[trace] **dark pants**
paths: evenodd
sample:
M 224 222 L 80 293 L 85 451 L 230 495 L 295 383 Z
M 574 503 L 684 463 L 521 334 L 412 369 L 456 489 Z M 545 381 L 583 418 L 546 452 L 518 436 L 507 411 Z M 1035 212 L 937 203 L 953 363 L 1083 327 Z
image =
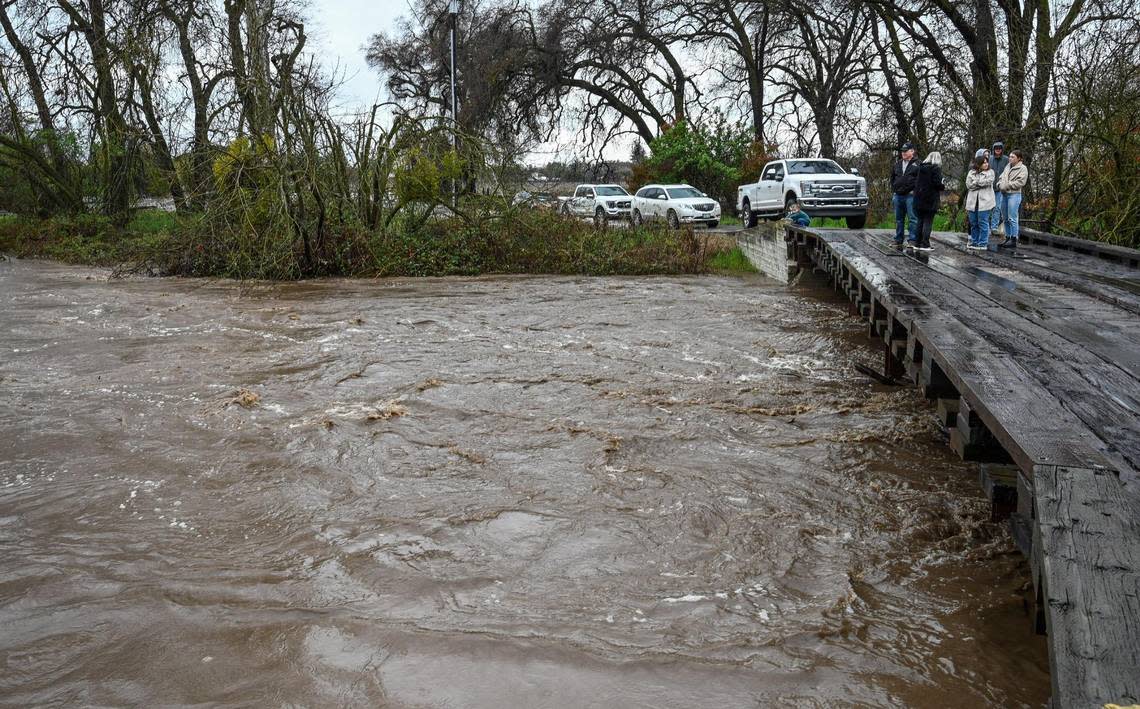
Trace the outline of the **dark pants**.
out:
M 926 248 L 930 246 L 930 237 L 935 216 L 935 213 L 931 213 L 917 212 L 918 220 L 918 224 L 916 236 L 916 246 Z

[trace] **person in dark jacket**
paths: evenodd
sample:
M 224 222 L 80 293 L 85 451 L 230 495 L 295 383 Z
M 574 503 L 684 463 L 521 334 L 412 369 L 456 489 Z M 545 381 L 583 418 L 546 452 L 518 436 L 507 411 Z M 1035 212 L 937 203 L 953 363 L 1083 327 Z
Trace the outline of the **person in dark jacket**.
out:
M 908 239 L 912 244 L 916 241 L 917 215 L 914 210 L 914 189 L 918 171 L 918 162 L 915 158 L 915 150 L 912 143 L 908 142 L 900 146 L 900 158 L 893 167 L 891 177 L 892 201 L 896 222 L 895 244 L 903 245 L 904 226 L 908 228 Z
M 1005 202 L 1004 197 L 998 189 L 999 180 L 1010 162 L 1009 158 L 1005 153 L 1005 147 L 1003 141 L 996 141 L 992 147 L 990 165 L 995 175 L 994 185 L 996 200 L 995 208 L 991 213 L 991 233 L 1001 234 L 1004 227 L 1005 219 Z
M 939 152 L 931 152 L 919 167 L 914 190 L 914 208 L 918 218 L 916 251 L 933 251 L 929 241 L 935 215 L 939 208 L 941 200 L 941 192 L 945 189 L 941 167 L 942 159 Z

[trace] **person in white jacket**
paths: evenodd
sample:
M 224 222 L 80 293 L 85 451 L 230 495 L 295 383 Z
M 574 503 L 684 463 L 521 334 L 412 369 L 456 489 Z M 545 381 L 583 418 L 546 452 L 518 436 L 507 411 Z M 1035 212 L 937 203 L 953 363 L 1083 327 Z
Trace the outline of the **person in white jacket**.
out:
M 999 248 L 1016 249 L 1019 232 L 1019 210 L 1022 200 L 1022 193 L 1028 181 L 1028 170 L 1023 160 L 1022 150 L 1013 150 L 1010 155 L 1008 166 L 999 178 L 998 183 L 998 188 L 1005 201 L 1005 241 L 999 244 Z
M 988 158 L 983 155 L 975 159 L 972 167 L 966 175 L 966 186 L 968 190 L 965 207 L 966 207 L 970 231 L 968 249 L 988 249 L 991 213 L 996 205 L 994 189 L 994 174 L 990 167 Z

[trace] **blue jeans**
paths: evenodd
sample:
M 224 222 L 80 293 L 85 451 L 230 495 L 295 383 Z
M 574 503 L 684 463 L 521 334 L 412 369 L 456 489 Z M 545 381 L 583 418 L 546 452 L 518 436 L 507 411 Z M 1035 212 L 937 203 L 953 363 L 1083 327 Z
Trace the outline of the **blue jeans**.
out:
M 998 227 L 1004 223 L 1006 210 L 1006 195 L 995 188 L 995 207 L 991 212 L 990 231 L 992 232 L 998 229 Z
M 914 205 L 914 194 L 902 195 L 894 194 L 892 200 L 896 225 L 895 240 L 897 244 L 903 244 L 904 223 L 908 232 L 908 240 L 913 243 L 916 239 L 918 220 Z
M 1004 194 L 1005 203 L 1004 201 L 1005 232 L 1007 237 L 1015 240 L 1019 234 L 1019 211 L 1023 196 L 1021 192 Z
M 978 210 L 974 211 L 968 211 L 969 233 L 970 245 L 984 247 L 988 247 L 989 236 L 991 225 L 991 215 L 994 210 Z

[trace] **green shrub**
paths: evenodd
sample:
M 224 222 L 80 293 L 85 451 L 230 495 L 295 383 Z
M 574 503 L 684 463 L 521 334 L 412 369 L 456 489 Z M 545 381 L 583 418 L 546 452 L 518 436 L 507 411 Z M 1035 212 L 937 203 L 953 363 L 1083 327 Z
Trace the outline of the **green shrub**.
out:
M 166 241 L 168 235 L 166 231 L 151 228 L 144 217 L 141 223 L 138 219 L 125 229 L 117 229 L 106 216 L 91 214 L 80 214 L 70 217 L 56 217 L 48 219 L 17 217 L 0 220 L 0 250 L 20 257 L 49 258 L 65 262 L 107 266 L 114 266 L 138 260 L 142 254 L 147 253 Z M 134 229 L 135 223 L 139 223 L 144 228 Z
M 698 273 L 708 269 L 711 254 L 705 238 L 688 229 L 672 231 L 662 226 L 600 229 L 589 223 L 543 210 L 512 210 L 500 199 L 482 197 L 464 201 L 458 216 L 442 217 L 411 208 L 396 215 L 385 228 L 372 231 L 347 220 L 323 236 L 317 255 L 324 275 L 377 276 L 436 276 L 505 273 L 624 275 Z M 75 263 L 126 266 L 130 271 L 172 275 L 270 279 L 295 279 L 305 276 L 302 246 L 266 191 L 239 192 L 248 199 L 234 224 L 209 213 L 187 216 L 155 211 L 140 212 L 121 230 L 105 217 L 92 215 L 44 220 L 13 218 L 0 220 L 0 249 L 21 256 L 50 258 Z M 746 271 L 739 262 L 718 267 Z
M 547 211 L 526 210 L 478 223 L 466 223 L 457 218 L 428 221 L 418 228 L 397 222 L 397 229 L 374 236 L 375 274 L 385 276 L 471 275 L 489 273 L 534 273 L 604 275 L 619 274 L 695 273 L 704 270 L 706 257 L 703 242 L 689 230 L 671 231 L 661 228 L 617 228 L 603 229 Z

